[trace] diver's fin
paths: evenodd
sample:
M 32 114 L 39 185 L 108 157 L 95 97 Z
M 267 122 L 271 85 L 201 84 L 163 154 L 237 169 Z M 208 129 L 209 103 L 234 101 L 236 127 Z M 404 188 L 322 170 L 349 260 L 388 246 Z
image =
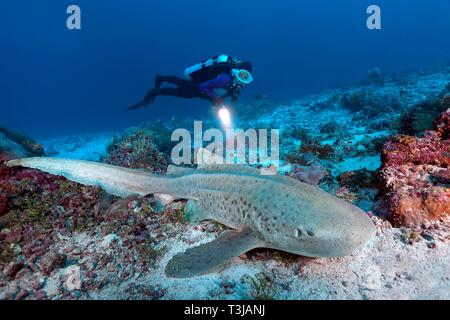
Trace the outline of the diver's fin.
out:
M 150 104 L 152 104 L 156 96 L 156 89 L 150 89 L 146 94 L 143 100 L 125 109 L 125 111 L 135 110 L 140 108 L 148 106 Z
M 166 267 L 165 272 L 168 277 L 179 278 L 184 278 L 202 275 L 207 273 L 219 266 L 231 258 L 238 256 L 252 249 L 262 246 L 262 241 L 254 234 L 252 230 L 247 228 L 237 231 L 224 231 L 219 237 L 213 241 L 187 250 L 174 256 L 168 263 Z
M 138 109 L 146 106 L 146 105 L 145 101 L 140 101 L 142 102 L 139 102 L 125 109 L 125 111 L 129 111 Z
M 87 161 L 51 158 L 40 157 L 34 158 L 27 158 L 8 161 L 7 166 L 11 167 L 16 166 L 20 166 L 37 169 L 51 174 L 63 176 L 69 180 L 86 185 L 99 186 L 110 194 L 122 197 L 126 197 L 135 194 L 143 196 L 153 193 L 163 192 L 160 187 L 161 178 L 144 171 L 131 169 L 100 163 Z

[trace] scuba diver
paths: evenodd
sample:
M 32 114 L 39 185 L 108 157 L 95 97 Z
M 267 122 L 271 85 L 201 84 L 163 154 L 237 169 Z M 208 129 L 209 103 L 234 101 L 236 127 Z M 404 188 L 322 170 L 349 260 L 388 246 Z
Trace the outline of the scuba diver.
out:
M 154 80 L 154 87 L 148 91 L 143 100 L 127 108 L 126 110 L 132 110 L 147 106 L 152 103 L 157 96 L 171 96 L 183 98 L 199 98 L 210 101 L 215 107 L 219 107 L 223 105 L 226 97 L 230 97 L 234 103 L 237 100 L 241 91 L 245 86 L 253 81 L 252 70 L 252 66 L 250 62 L 243 62 L 226 55 L 221 55 L 191 66 L 185 70 L 185 78 L 181 78 L 176 76 L 165 76 L 157 75 Z M 175 85 L 175 87 L 160 87 L 164 83 L 169 83 Z

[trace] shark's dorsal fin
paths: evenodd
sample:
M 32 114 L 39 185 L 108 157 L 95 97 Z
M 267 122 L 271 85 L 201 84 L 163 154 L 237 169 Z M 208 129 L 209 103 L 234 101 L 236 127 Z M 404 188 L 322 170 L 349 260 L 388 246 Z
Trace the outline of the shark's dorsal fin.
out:
M 214 164 L 210 165 L 205 165 L 202 167 L 198 169 L 200 170 L 211 171 L 218 171 L 222 172 L 242 174 L 253 175 L 260 175 L 261 173 L 260 169 L 252 167 L 246 165 L 230 164 Z
M 223 164 L 225 163 L 224 158 L 220 155 L 214 154 L 210 151 L 204 148 L 199 148 L 196 156 L 197 158 L 197 165 L 198 163 L 197 169 L 202 169 L 208 166 L 213 165 L 218 165 Z
M 204 148 L 199 148 L 197 155 L 198 166 L 197 167 L 198 170 L 213 171 L 218 171 L 232 173 L 238 173 L 252 175 L 261 175 L 263 171 L 257 168 L 242 164 L 226 164 L 223 157 L 219 155 L 211 153 L 210 151 Z
M 245 228 L 241 230 L 226 231 L 221 234 L 218 238 L 213 241 L 187 250 L 174 256 L 169 262 L 166 267 L 165 272 L 168 277 L 183 278 L 197 276 L 205 274 L 232 258 L 240 255 L 250 250 L 263 246 L 262 240 L 249 228 Z

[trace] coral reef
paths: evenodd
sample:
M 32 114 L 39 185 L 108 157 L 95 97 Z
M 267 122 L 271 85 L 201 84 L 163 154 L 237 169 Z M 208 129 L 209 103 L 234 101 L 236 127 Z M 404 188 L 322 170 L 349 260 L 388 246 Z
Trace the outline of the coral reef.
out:
M 422 134 L 426 130 L 432 129 L 435 119 L 444 111 L 450 108 L 450 96 L 444 96 L 444 97 L 435 101 L 426 101 L 419 104 L 401 115 L 398 126 L 398 132 L 402 134 L 411 135 L 415 135 Z
M 307 166 L 314 164 L 318 164 L 319 163 L 317 158 L 314 154 L 310 153 L 304 153 L 294 152 L 296 153 L 291 153 L 286 156 L 286 161 L 289 163 L 293 164 L 297 164 Z
M 317 142 L 317 139 L 313 137 L 308 129 L 300 127 L 301 126 L 293 126 L 288 129 L 288 130 L 284 131 L 284 136 L 290 137 L 297 140 L 300 140 L 302 144 L 309 144 Z
M 385 113 L 397 110 L 401 107 L 401 103 L 397 97 L 391 94 L 385 94 L 379 95 L 374 93 L 373 90 L 367 90 L 361 89 L 350 93 L 344 94 L 341 100 L 341 106 L 349 110 L 350 112 L 355 113 L 354 117 L 355 119 L 362 118 L 376 118 Z
M 352 190 L 363 188 L 377 188 L 377 178 L 374 172 L 366 169 L 361 169 L 359 170 L 344 172 L 338 176 L 338 181 L 341 186 L 345 186 Z
M 4 127 L 0 127 L 0 163 L 9 160 L 22 157 L 39 156 L 45 156 L 44 148 L 33 139 L 27 136 L 17 132 L 11 130 Z
M 342 129 L 342 127 L 335 121 L 331 121 L 322 125 L 319 132 L 336 136 Z
M 450 139 L 448 141 L 450 109 L 439 117 L 435 124 L 435 131 L 425 131 L 423 138 L 403 135 L 395 136 L 385 143 L 382 153 L 382 161 L 383 165 L 380 172 L 380 176 L 384 202 L 390 213 L 389 218 L 394 225 L 413 227 L 422 225 L 429 221 L 433 221 L 446 216 L 450 213 L 450 186 L 449 182 L 450 148 Z
M 165 173 L 169 162 L 171 148 L 173 144 L 170 140 L 170 132 L 161 125 L 130 129 L 120 137 L 115 137 L 107 148 L 107 155 L 101 160 L 106 163 L 136 169 L 145 169 L 155 173 Z

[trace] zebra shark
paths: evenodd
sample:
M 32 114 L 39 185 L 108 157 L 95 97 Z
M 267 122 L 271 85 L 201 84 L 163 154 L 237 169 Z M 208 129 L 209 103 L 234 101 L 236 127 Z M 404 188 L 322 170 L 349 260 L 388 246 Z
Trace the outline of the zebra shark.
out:
M 276 175 L 261 175 L 260 169 L 239 165 L 226 165 L 206 164 L 196 169 L 170 166 L 166 175 L 155 175 L 148 172 L 93 162 L 77 160 L 36 157 L 8 161 L 7 166 L 19 166 L 38 169 L 51 174 L 60 175 L 72 181 L 86 185 L 99 186 L 109 193 L 121 197 L 136 195 L 145 196 L 151 194 L 167 195 L 188 200 L 186 211 L 191 221 L 214 220 L 232 229 L 224 232 L 211 242 L 191 248 L 172 257 L 164 270 L 168 277 L 181 278 L 203 275 L 211 272 L 232 258 L 256 248 L 270 248 L 310 257 L 336 257 L 350 255 L 363 246 L 376 232 L 376 228 L 366 213 L 357 207 L 317 188 L 286 176 Z

